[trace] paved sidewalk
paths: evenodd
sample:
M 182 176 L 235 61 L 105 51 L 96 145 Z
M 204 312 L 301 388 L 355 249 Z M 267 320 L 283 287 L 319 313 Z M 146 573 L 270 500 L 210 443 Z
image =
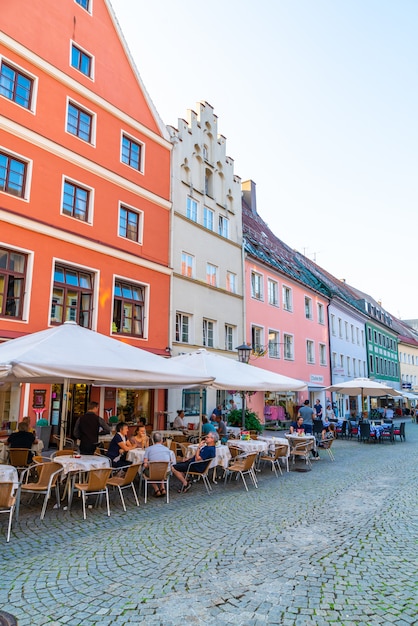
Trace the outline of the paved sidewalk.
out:
M 172 500 L 168 506 L 161 497 L 136 507 L 131 504 L 125 514 L 116 498 L 112 501 L 112 516 L 108 519 L 103 509 L 90 509 L 84 522 L 78 501 L 71 512 L 49 508 L 44 522 L 39 521 L 40 505 L 22 504 L 21 522 L 14 527 L 10 544 L 5 544 L 5 519 L 0 519 L 1 560 L 0 565 L 0 608 L 17 616 L 19 626 L 64 625 L 84 626 L 131 625 L 246 625 L 276 624 L 283 626 L 362 625 L 418 625 L 418 565 L 417 548 L 418 526 L 418 425 L 407 423 L 406 443 L 360 444 L 355 441 L 337 441 L 333 448 L 336 460 L 333 464 L 323 450 L 321 461 L 312 464 L 312 472 L 286 474 L 278 479 L 266 468 L 259 476 L 259 490 L 250 487 L 247 494 L 239 482 L 215 485 L 213 495 L 208 497 L 202 485 L 194 485 L 188 494 L 178 495 L 172 481 Z

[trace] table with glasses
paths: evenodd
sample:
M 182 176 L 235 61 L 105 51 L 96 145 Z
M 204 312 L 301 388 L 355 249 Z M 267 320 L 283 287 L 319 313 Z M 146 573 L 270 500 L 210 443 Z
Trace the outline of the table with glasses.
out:
M 78 457 L 70 455 L 61 455 L 54 458 L 53 460 L 63 466 L 63 474 L 67 476 L 67 481 L 66 490 L 68 494 L 68 509 L 70 509 L 74 490 L 75 479 L 77 474 L 88 472 L 91 470 L 111 467 L 110 459 L 105 456 L 95 455 L 81 455 Z

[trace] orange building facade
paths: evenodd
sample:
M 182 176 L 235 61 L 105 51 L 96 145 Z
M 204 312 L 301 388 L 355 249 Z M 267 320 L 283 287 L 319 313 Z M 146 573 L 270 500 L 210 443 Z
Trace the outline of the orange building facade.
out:
M 69 0 L 33 2 L 7 0 L 2 7 L 2 28 L 0 44 L 0 342 L 70 321 L 162 355 L 169 343 L 168 328 L 170 294 L 169 241 L 170 215 L 170 144 L 166 130 L 147 95 L 126 46 L 110 5 L 104 0 Z M 124 413 L 126 418 L 136 411 L 151 420 L 163 406 L 163 392 L 131 392 L 80 387 L 73 390 L 73 413 L 83 412 L 88 397 L 100 401 L 102 411 Z M 16 421 L 25 413 L 36 419 L 32 407 L 33 389 L 26 385 L 21 389 L 0 389 L 0 421 Z M 56 423 L 61 390 L 47 388 L 44 416 Z

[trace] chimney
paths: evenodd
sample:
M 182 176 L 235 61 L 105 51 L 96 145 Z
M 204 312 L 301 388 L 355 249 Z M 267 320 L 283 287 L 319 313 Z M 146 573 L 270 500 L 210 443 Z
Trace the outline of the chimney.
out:
M 245 202 L 249 207 L 254 215 L 257 215 L 256 194 L 256 184 L 253 180 L 248 180 L 241 183 L 243 198 Z

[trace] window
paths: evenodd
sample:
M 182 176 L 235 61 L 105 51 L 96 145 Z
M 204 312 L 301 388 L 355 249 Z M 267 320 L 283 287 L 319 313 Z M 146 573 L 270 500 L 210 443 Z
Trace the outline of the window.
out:
M 375 329 L 373 332 L 374 339 L 374 343 L 377 344 L 377 332 Z
M 214 227 L 214 212 L 210 209 L 206 207 L 204 207 L 204 217 L 203 224 L 206 229 L 213 231 Z
M 369 328 L 367 329 L 368 333 L 368 340 L 371 341 L 372 341 L 372 333 L 371 328 Z
M 26 257 L 27 256 L 5 248 L 0 248 L 0 316 L 4 316 L 16 318 L 22 318 L 23 306 L 23 299 L 25 291 Z
M 176 313 L 176 317 L 175 338 L 176 342 L 189 343 L 190 316 L 181 313 Z
M 0 73 L 0 94 L 19 105 L 27 109 L 31 109 L 33 88 L 33 80 L 12 66 L 2 61 Z
M 226 276 L 226 288 L 228 292 L 233 293 L 237 293 L 237 276 L 234 272 L 227 271 Z
M 90 191 L 67 180 L 64 183 L 62 206 L 62 212 L 63 214 L 85 222 L 89 222 Z
M 209 169 L 205 169 L 205 195 L 208 195 L 209 197 L 213 197 L 213 177 L 212 173 Z
M 129 335 L 139 337 L 144 337 L 144 320 L 145 298 L 145 287 L 141 285 L 133 284 L 116 280 L 114 290 L 113 315 L 113 332 L 118 334 Z
M 226 324 L 225 327 L 225 350 L 231 351 L 234 350 L 234 326 Z
M 369 363 L 370 373 L 373 373 L 374 371 L 374 362 L 373 355 L 369 355 Z
M 203 320 L 203 346 L 208 347 L 214 347 L 214 322 L 210 320 L 204 319 Z
M 354 343 L 355 343 L 355 336 L 354 327 L 351 323 L 351 342 Z
M 356 359 L 353 358 L 353 376 L 356 377 L 357 377 L 357 370 Z M 360 375 L 360 372 L 359 373 Z
M 307 362 L 311 364 L 313 364 L 315 361 L 314 346 L 314 342 L 310 340 L 306 340 L 306 354 Z
M 268 284 L 268 302 L 270 305 L 277 306 L 279 305 L 278 287 L 278 283 L 277 282 L 270 279 L 269 278 L 267 282 Z
M 280 358 L 280 345 L 279 332 L 273 330 L 269 330 L 268 337 L 268 354 L 270 358 Z
M 342 319 L 340 318 L 338 318 L 338 324 L 339 338 L 341 338 L 343 337 L 342 328 Z
M 263 276 L 255 272 L 251 272 L 251 297 L 259 300 L 263 300 Z
M 119 211 L 119 236 L 123 237 L 132 241 L 139 243 L 142 241 L 142 213 L 125 206 L 121 205 Z
M 61 324 L 67 321 L 75 321 L 81 326 L 88 328 L 92 328 L 93 290 L 94 282 L 93 275 L 85 271 L 74 268 L 67 267 L 56 264 L 54 272 L 54 280 L 50 322 L 53 324 Z
M 287 311 L 292 311 L 292 292 L 291 288 L 284 286 L 283 287 L 283 293 L 282 291 L 283 299 L 283 309 Z
M 356 341 L 357 345 L 360 345 L 360 331 L 358 327 L 356 327 Z
M 346 341 L 349 341 L 349 334 L 348 327 L 348 323 L 349 322 L 345 321 L 345 337 Z
M 337 356 L 336 352 L 332 352 L 332 367 L 333 369 L 337 367 Z
M 193 278 L 194 274 L 194 257 L 186 252 L 182 252 L 181 257 L 181 274 L 190 278 Z
M 311 298 L 307 297 L 306 296 L 304 300 L 305 304 L 305 317 L 308 319 L 313 319 L 312 308 L 312 302 Z
M 92 57 L 73 44 L 72 43 L 71 50 L 71 66 L 79 71 L 85 75 L 91 78 L 92 72 Z
M 229 238 L 229 221 L 228 219 L 221 215 L 219 217 L 219 231 L 218 229 L 219 235 L 220 235 L 225 238 Z
M 209 285 L 216 287 L 218 282 L 217 280 L 217 276 L 218 268 L 215 266 L 209 263 L 207 263 L 206 268 L 206 283 Z
M 68 132 L 87 142 L 92 143 L 92 136 L 93 116 L 89 113 L 71 102 L 68 103 L 67 118 L 67 132 Z
M 264 350 L 263 339 L 263 329 L 259 327 L 255 326 L 252 326 L 251 332 L 252 336 L 252 349 L 255 351 L 260 351 Z
M 376 355 L 375 360 L 375 369 L 376 373 L 380 373 L 379 366 L 379 359 Z
M 129 166 L 138 171 L 142 172 L 142 161 L 143 145 L 124 134 L 122 135 L 121 152 L 121 162 Z
M 28 164 L 6 153 L 0 152 L 0 191 L 2 191 L 21 198 L 25 197 L 27 170 Z
M 320 324 L 324 324 L 324 305 L 320 303 L 319 302 L 317 306 L 318 308 L 318 323 Z
M 332 313 L 330 317 L 331 319 L 331 332 L 334 337 L 336 333 L 335 328 L 335 315 L 333 314 Z
M 350 376 L 351 376 L 351 360 L 349 356 L 347 356 L 347 375 Z
M 293 360 L 294 358 L 294 346 L 293 337 L 292 335 L 284 334 L 283 338 L 284 348 L 284 359 L 289 360 Z
M 340 354 L 340 367 L 343 371 L 344 369 L 344 355 L 342 354 Z
M 324 366 L 327 364 L 326 353 L 326 348 L 325 344 L 319 344 L 319 351 L 320 365 Z
M 88 11 L 89 11 L 90 7 L 90 0 L 75 0 L 75 2 Z
M 187 200 L 186 209 L 186 217 L 191 220 L 195 222 L 197 222 L 197 209 L 198 205 L 196 201 L 188 196 Z

